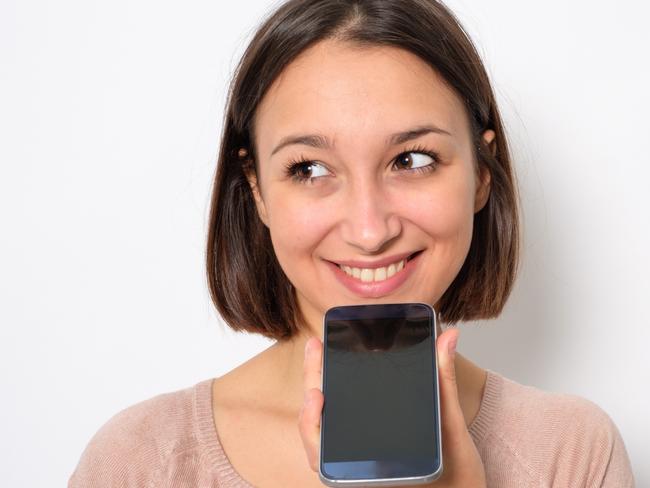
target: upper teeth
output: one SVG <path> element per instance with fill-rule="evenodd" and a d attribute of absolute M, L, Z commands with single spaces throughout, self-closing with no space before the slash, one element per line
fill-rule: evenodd
<path fill-rule="evenodd" d="M 338 266 L 347 273 L 347 274 L 364 282 L 382 281 L 392 276 L 404 268 L 407 259 L 403 259 L 386 267 L 374 268 L 359 268 L 340 265 Z"/>

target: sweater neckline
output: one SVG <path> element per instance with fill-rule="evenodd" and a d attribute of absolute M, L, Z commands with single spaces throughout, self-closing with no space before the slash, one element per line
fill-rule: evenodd
<path fill-rule="evenodd" d="M 194 390 L 194 408 L 195 426 L 197 439 L 205 456 L 209 469 L 214 472 L 219 482 L 224 483 L 224 488 L 255 488 L 235 470 L 221 444 L 214 420 L 214 415 L 212 401 L 212 386 L 215 378 L 210 378 L 196 384 Z M 474 442 L 478 446 L 485 438 L 494 419 L 502 393 L 503 377 L 494 371 L 487 369 L 486 381 L 478 413 L 467 428 Z"/>
<path fill-rule="evenodd" d="M 195 385 L 194 392 L 194 412 L 196 431 L 196 436 L 202 452 L 206 458 L 207 469 L 214 475 L 219 482 L 218 486 L 226 488 L 255 488 L 240 476 L 231 463 L 221 444 L 214 420 L 212 400 L 212 386 L 215 378 L 210 378 L 202 381 Z"/>
<path fill-rule="evenodd" d="M 498 410 L 502 395 L 503 383 L 503 377 L 499 374 L 489 369 L 486 369 L 486 381 L 478 413 L 467 428 L 477 448 L 483 442 L 489 430 L 494 423 L 494 419 Z"/>

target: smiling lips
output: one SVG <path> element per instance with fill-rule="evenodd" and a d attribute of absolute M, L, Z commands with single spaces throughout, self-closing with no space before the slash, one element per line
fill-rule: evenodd
<path fill-rule="evenodd" d="M 377 261 L 373 263 L 364 263 L 360 261 L 328 262 L 338 280 L 351 291 L 360 296 L 368 298 L 379 297 L 390 293 L 399 287 L 408 277 L 416 265 L 415 261 L 421 251 L 413 253 L 405 253 Z"/>
<path fill-rule="evenodd" d="M 363 282 L 383 281 L 391 277 L 403 269 L 406 263 L 406 259 L 402 259 L 396 263 L 398 264 L 392 263 L 388 267 L 368 268 L 362 268 L 339 265 L 339 267 L 345 271 L 348 275 L 360 280 Z"/>

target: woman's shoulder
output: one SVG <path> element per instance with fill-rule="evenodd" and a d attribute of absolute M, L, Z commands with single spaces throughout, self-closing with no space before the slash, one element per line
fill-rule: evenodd
<path fill-rule="evenodd" d="M 516 460 L 521 472 L 535 482 L 572 486 L 578 480 L 588 480 L 585 486 L 633 486 L 632 474 L 628 456 L 618 428 L 605 410 L 592 401 L 577 395 L 546 391 L 539 388 L 519 383 L 489 370 L 482 407 L 473 426 L 478 448 L 489 463 L 500 463 L 507 457 Z"/>
<path fill-rule="evenodd" d="M 185 463 L 199 446 L 197 434 L 200 398 L 205 404 L 212 380 L 203 380 L 189 387 L 156 395 L 127 407 L 110 417 L 94 434 L 82 453 L 78 463 L 68 482 L 69 488 L 84 487 L 122 486 L 126 487 L 155 486 L 155 480 L 162 475 L 162 469 L 168 471 Z"/>
<path fill-rule="evenodd" d="M 610 417 L 599 405 L 588 399 L 577 395 L 544 390 L 534 386 L 526 385 L 492 372 L 492 374 L 500 384 L 501 392 L 500 404 L 502 409 L 510 414 L 503 420 L 514 426 L 518 425 L 525 426 L 531 423 L 539 424 L 543 422 L 550 427 L 566 424 L 577 425 L 600 425 L 612 427 L 613 424 Z"/>

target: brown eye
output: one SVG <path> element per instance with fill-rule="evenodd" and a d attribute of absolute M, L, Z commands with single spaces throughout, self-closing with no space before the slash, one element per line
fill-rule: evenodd
<path fill-rule="evenodd" d="M 321 176 L 325 176 L 330 172 L 325 168 L 316 162 L 307 162 L 300 165 L 296 169 L 296 173 L 301 177 L 308 178 L 312 178 Z"/>
<path fill-rule="evenodd" d="M 403 153 L 398 156 L 395 161 L 397 165 L 404 169 L 415 169 L 425 167 L 430 165 L 436 162 L 436 160 L 433 156 L 423 153 L 422 153 L 412 151 Z"/>
<path fill-rule="evenodd" d="M 313 166 L 312 164 L 305 163 L 298 166 L 295 173 L 298 177 L 303 178 L 311 178 L 312 174 Z"/>
<path fill-rule="evenodd" d="M 322 176 L 326 176 L 331 173 L 321 164 L 315 161 L 311 161 L 302 159 L 299 161 L 293 161 L 288 164 L 286 168 L 286 174 L 296 181 L 303 183 L 311 182 Z"/>

